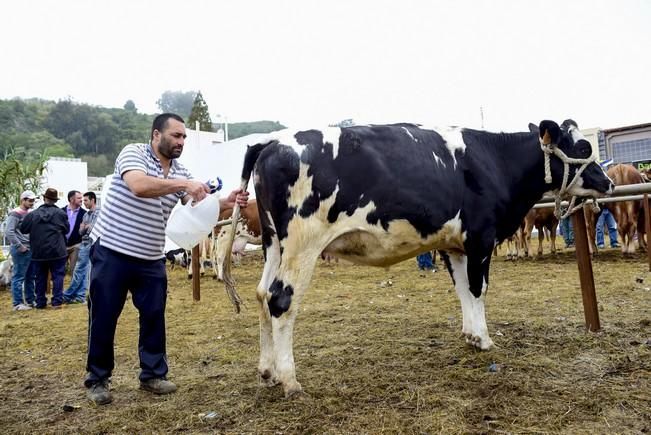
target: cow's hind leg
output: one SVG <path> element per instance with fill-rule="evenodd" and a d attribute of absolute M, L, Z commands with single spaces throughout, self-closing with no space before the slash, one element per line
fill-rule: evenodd
<path fill-rule="evenodd" d="M 462 333 L 466 338 L 466 342 L 482 350 L 488 350 L 493 346 L 493 342 L 489 336 L 485 316 L 485 299 L 488 283 L 488 273 L 490 256 L 483 258 L 468 257 L 461 254 L 449 253 L 446 263 L 453 279 L 456 291 L 461 303 L 463 319 Z"/>
<path fill-rule="evenodd" d="M 295 320 L 302 297 L 309 284 L 315 266 L 321 251 L 298 250 L 290 254 L 286 248 L 282 255 L 281 262 L 275 277 L 273 277 L 267 296 L 268 300 L 264 315 L 270 315 L 273 340 L 273 348 L 275 375 L 278 381 L 282 384 L 286 397 L 290 397 L 302 392 L 302 388 L 296 379 L 295 366 L 293 352 L 293 332 Z"/>
<path fill-rule="evenodd" d="M 278 272 L 280 261 L 280 252 L 278 239 L 274 234 L 271 238 L 271 245 L 265 248 L 265 263 L 262 277 L 257 289 L 257 298 L 259 305 L 260 339 L 260 358 L 258 368 L 261 381 L 266 385 L 271 386 L 275 385 L 279 382 L 276 375 L 274 348 L 271 313 L 269 309 L 268 302 L 270 294 L 269 290 L 274 279 Z"/>

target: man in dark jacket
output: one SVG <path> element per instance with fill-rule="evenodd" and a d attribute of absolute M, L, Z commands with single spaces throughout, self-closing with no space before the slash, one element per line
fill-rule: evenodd
<path fill-rule="evenodd" d="M 32 261 L 36 266 L 36 308 L 45 309 L 47 305 L 46 290 L 49 271 L 51 274 L 53 283 L 51 304 L 53 308 L 60 308 L 63 301 L 63 284 L 67 254 L 65 237 L 69 230 L 68 218 L 65 212 L 55 205 L 58 199 L 58 193 L 56 189 L 48 188 L 43 196 L 44 204 L 31 213 L 27 214 L 20 224 L 20 232 L 24 234 L 30 234 Z"/>
<path fill-rule="evenodd" d="M 81 206 L 82 202 L 82 195 L 79 191 L 73 190 L 68 192 L 68 205 L 64 206 L 62 209 L 66 212 L 69 224 L 69 230 L 66 235 L 66 244 L 69 263 L 69 269 L 72 274 L 75 269 L 81 243 L 81 236 L 79 232 L 81 222 L 83 217 L 86 212 Z"/>

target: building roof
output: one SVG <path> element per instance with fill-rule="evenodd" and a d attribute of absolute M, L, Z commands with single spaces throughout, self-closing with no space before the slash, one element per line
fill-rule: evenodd
<path fill-rule="evenodd" d="M 604 129 L 603 131 L 605 134 L 619 132 L 634 130 L 651 129 L 651 123 L 643 123 L 645 124 L 640 124 L 628 126 L 619 127 L 610 129 Z"/>

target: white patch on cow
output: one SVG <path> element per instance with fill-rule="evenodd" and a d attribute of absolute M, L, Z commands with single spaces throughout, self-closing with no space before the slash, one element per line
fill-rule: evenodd
<path fill-rule="evenodd" d="M 413 141 L 418 142 L 418 141 L 411 133 L 405 126 L 401 127 L 406 133 Z"/>
<path fill-rule="evenodd" d="M 299 175 L 296 181 L 289 189 L 289 193 L 288 206 L 293 207 L 300 208 L 304 202 L 312 193 L 312 185 L 313 177 L 308 175 L 308 171 L 311 166 L 300 161 L 299 168 Z"/>
<path fill-rule="evenodd" d="M 324 143 L 328 143 L 332 144 L 333 161 L 337 157 L 338 153 L 339 144 L 339 140 L 341 133 L 341 128 L 335 127 L 329 127 L 322 130 L 323 137 Z"/>
<path fill-rule="evenodd" d="M 574 143 L 578 142 L 580 140 L 585 140 L 585 137 L 578 128 L 573 125 L 569 125 L 568 131 L 572 137 Z"/>
<path fill-rule="evenodd" d="M 483 350 L 486 350 L 492 347 L 493 343 L 489 336 L 485 318 L 485 311 L 484 304 L 487 287 L 487 283 L 483 280 L 481 297 L 477 298 L 470 292 L 468 275 L 467 274 L 467 257 L 464 255 L 453 253 L 449 255 L 452 273 L 455 283 L 455 289 L 460 300 L 462 308 L 463 323 L 462 332 L 466 337 L 467 342 Z"/>
<path fill-rule="evenodd" d="M 456 169 L 457 162 L 456 161 L 456 151 L 458 150 L 465 154 L 466 146 L 462 134 L 463 129 L 459 127 L 446 127 L 442 128 L 421 126 L 420 129 L 435 131 L 442 137 L 445 142 L 445 145 L 450 153 L 454 161 L 454 168 Z"/>
<path fill-rule="evenodd" d="M 439 165 L 443 165 L 441 166 L 446 167 L 445 163 L 442 160 L 435 152 L 432 152 L 434 158 L 436 163 Z"/>

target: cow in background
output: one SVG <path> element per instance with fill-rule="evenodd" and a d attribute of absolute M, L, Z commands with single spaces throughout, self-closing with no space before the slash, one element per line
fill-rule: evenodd
<path fill-rule="evenodd" d="M 240 218 L 237 223 L 236 234 L 234 242 L 231 248 L 231 254 L 234 254 L 236 259 L 243 255 L 247 244 L 262 245 L 261 235 L 260 218 L 258 212 L 258 207 L 256 199 L 250 199 L 247 207 L 241 210 Z M 214 242 L 212 251 L 213 269 L 215 273 L 215 277 L 221 281 L 223 277 L 224 260 L 228 257 L 226 251 L 229 249 L 228 238 L 230 234 L 230 226 L 226 226 L 216 229 L 217 234 L 213 238 Z M 232 216 L 233 209 L 229 208 L 220 212 L 220 220 L 230 219 Z"/>
<path fill-rule="evenodd" d="M 522 232 L 522 241 L 526 257 L 531 253 L 530 246 L 532 230 L 535 227 L 538 231 L 538 247 L 537 256 L 543 256 L 543 241 L 545 237 L 545 230 L 549 230 L 549 236 L 551 244 L 551 253 L 555 255 L 556 251 L 555 240 L 556 242 L 556 233 L 559 221 L 554 212 L 554 208 L 549 207 L 547 208 L 532 208 L 525 217 L 524 222 L 524 229 Z"/>
<path fill-rule="evenodd" d="M 638 231 L 638 218 L 640 213 L 641 201 L 621 201 L 606 204 L 605 206 L 611 211 L 617 223 L 619 233 L 621 240 L 621 247 L 623 255 L 631 255 L 636 252 L 635 237 Z M 616 186 L 642 183 L 643 179 L 639 171 L 629 164 L 616 164 L 608 169 L 607 174 L 612 179 Z"/>
<path fill-rule="evenodd" d="M 166 261 L 171 265 L 170 269 L 173 270 L 177 265 L 181 267 L 186 267 L 188 263 L 188 255 L 186 250 L 182 248 L 172 250 L 168 251 L 165 254 Z"/>
<path fill-rule="evenodd" d="M 203 277 L 205 273 L 205 264 L 210 261 L 210 256 L 212 244 L 212 233 L 202 240 L 199 244 L 199 252 L 200 274 Z M 186 251 L 187 259 L 187 278 L 191 280 L 193 275 L 192 268 L 192 250 Z"/>
<path fill-rule="evenodd" d="M 330 253 L 357 264 L 387 267 L 431 249 L 443 251 L 443 259 L 455 285 L 463 313 L 462 330 L 468 344 L 484 351 L 492 347 L 485 318 L 485 298 L 488 287 L 491 253 L 496 243 L 514 233 L 527 213 L 546 191 L 561 189 L 563 178 L 572 180 L 561 196 L 601 196 L 612 192 L 613 184 L 594 160 L 591 146 L 571 119 L 561 125 L 545 120 L 540 123 L 538 133 L 497 133 L 461 128 L 436 129 L 410 124 L 360 126 L 319 130 L 274 132 L 247 150 L 242 173 L 242 187 L 247 187 L 252 171 L 261 221 L 265 264 L 257 291 L 260 313 L 260 357 L 258 369 L 261 379 L 269 385 L 281 384 L 287 397 L 303 391 L 296 378 L 293 348 L 295 318 L 321 252 Z M 232 285 L 232 277 L 224 276 L 228 292 L 238 309 L 240 300 Z M 564 165 L 565 155 L 573 161 Z"/>
<path fill-rule="evenodd" d="M 0 287 L 8 287 L 11 285 L 11 281 L 13 276 L 13 260 L 11 256 L 8 256 L 6 260 L 0 262 Z"/>

